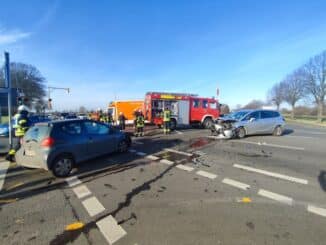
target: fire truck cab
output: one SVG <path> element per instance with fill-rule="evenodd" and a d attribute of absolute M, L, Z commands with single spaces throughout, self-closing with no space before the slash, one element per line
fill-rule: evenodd
<path fill-rule="evenodd" d="M 171 112 L 171 128 L 172 130 L 179 126 L 183 126 L 193 124 L 201 124 L 206 128 L 210 128 L 214 120 L 218 118 L 220 114 L 219 104 L 217 100 L 213 98 L 208 98 L 198 97 L 197 95 L 193 94 L 166 93 L 160 92 L 148 92 L 145 97 L 144 110 L 145 118 L 152 123 L 160 127 L 163 123 L 163 110 L 167 107 Z"/>

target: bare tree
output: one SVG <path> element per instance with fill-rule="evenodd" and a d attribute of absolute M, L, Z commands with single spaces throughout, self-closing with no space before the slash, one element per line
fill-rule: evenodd
<path fill-rule="evenodd" d="M 268 91 L 267 100 L 272 103 L 276 105 L 278 111 L 279 111 L 281 103 L 284 101 L 284 95 L 282 89 L 282 87 L 280 83 L 277 83 Z"/>
<path fill-rule="evenodd" d="M 260 100 L 253 100 L 251 101 L 242 108 L 245 109 L 258 109 L 263 107 L 264 106 L 264 102 Z"/>
<path fill-rule="evenodd" d="M 46 95 L 45 86 L 46 80 L 37 68 L 31 65 L 22 63 L 16 63 L 14 62 L 10 64 L 10 68 L 12 87 L 20 89 L 25 95 L 28 100 L 25 103 L 29 106 L 35 103 L 38 104 L 42 102 L 45 95 Z M 3 69 L 0 69 L 0 86 L 4 86 L 3 73 Z"/>
<path fill-rule="evenodd" d="M 292 109 L 291 116 L 292 120 L 294 118 L 295 110 L 295 106 L 298 101 L 304 97 L 304 84 L 303 79 L 304 73 L 302 69 L 296 69 L 292 74 L 287 76 L 281 83 L 280 85 L 283 95 L 284 101 L 291 105 Z"/>
<path fill-rule="evenodd" d="M 228 105 L 226 104 L 222 104 L 220 108 L 222 109 L 220 109 L 221 111 L 221 115 L 229 114 L 230 113 L 230 109 Z"/>
<path fill-rule="evenodd" d="M 321 122 L 322 120 L 324 107 L 325 103 L 326 87 L 326 51 L 323 51 L 322 53 L 310 59 L 307 64 L 303 66 L 304 74 L 303 81 L 304 79 L 304 85 L 306 90 L 308 94 L 312 95 L 313 98 L 318 108 L 318 121 Z"/>
<path fill-rule="evenodd" d="M 83 114 L 87 112 L 86 108 L 84 106 L 80 106 L 79 109 L 79 113 L 83 113 Z"/>

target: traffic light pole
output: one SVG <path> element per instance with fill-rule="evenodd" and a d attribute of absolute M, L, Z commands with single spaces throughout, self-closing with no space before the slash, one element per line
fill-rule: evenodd
<path fill-rule="evenodd" d="M 50 87 L 49 85 L 48 90 L 48 109 L 51 110 L 52 110 L 52 104 L 51 91 L 58 90 L 64 90 L 68 92 L 66 93 L 70 93 L 70 88 L 54 87 Z"/>
<path fill-rule="evenodd" d="M 5 73 L 6 85 L 8 96 L 8 114 L 9 138 L 9 145 L 11 150 L 13 145 L 13 141 L 12 136 L 13 138 L 12 131 L 12 119 L 11 121 L 12 115 L 12 91 L 11 87 L 10 68 L 10 62 L 9 53 L 7 52 L 4 53 L 5 57 Z"/>

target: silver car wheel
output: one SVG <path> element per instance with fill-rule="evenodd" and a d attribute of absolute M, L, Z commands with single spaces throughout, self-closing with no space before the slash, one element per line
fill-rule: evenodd
<path fill-rule="evenodd" d="M 61 176 L 63 177 L 69 175 L 70 171 L 71 171 L 72 167 L 73 164 L 71 159 L 67 158 L 60 158 L 59 160 L 55 162 L 53 169 L 53 170 L 55 174 L 56 175 L 60 177 Z"/>
<path fill-rule="evenodd" d="M 278 126 L 275 128 L 274 135 L 277 136 L 281 136 L 283 132 L 282 128 L 280 127 L 282 126 Z"/>

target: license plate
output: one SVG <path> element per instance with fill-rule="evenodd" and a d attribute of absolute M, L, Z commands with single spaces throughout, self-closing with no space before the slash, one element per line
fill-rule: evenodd
<path fill-rule="evenodd" d="M 25 153 L 25 155 L 28 156 L 35 156 L 35 152 L 31 150 L 27 150 L 26 148 Z"/>

